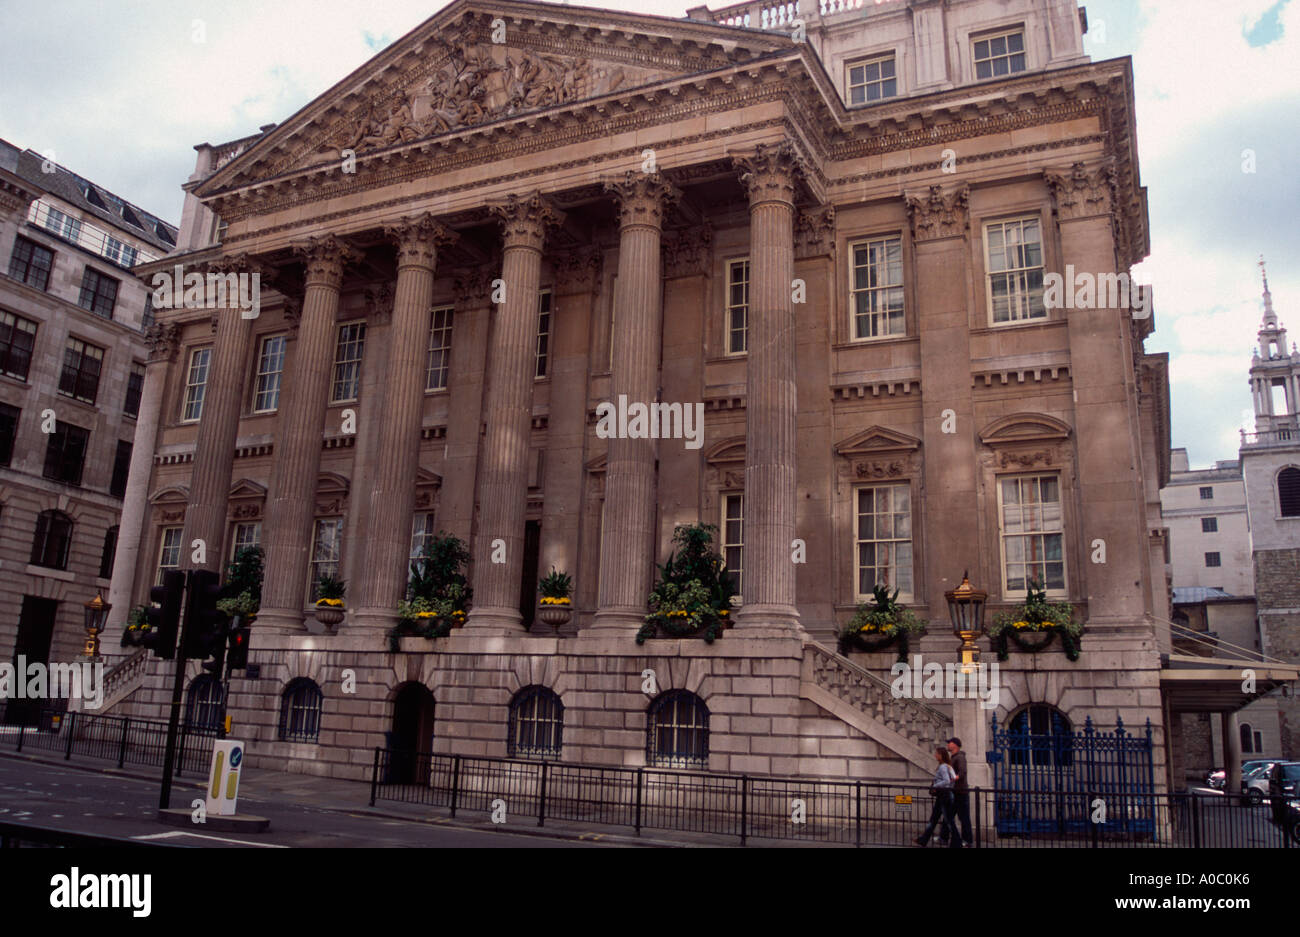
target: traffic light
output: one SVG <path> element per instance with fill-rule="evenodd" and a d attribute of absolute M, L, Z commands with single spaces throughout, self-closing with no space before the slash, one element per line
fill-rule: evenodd
<path fill-rule="evenodd" d="M 215 572 L 204 570 L 192 570 L 189 575 L 189 588 L 183 636 L 183 654 L 186 659 L 198 659 L 205 662 L 200 666 L 205 670 L 219 677 L 224 660 L 229 622 L 228 616 L 216 607 L 216 602 L 221 596 L 220 576 Z"/>
<path fill-rule="evenodd" d="M 232 623 L 229 635 L 228 650 L 226 661 L 227 673 L 237 670 L 241 670 L 247 668 L 249 648 L 251 637 L 251 626 L 241 618 L 236 618 Z"/>
<path fill-rule="evenodd" d="M 142 645 L 149 648 L 159 659 L 174 659 L 185 585 L 185 574 L 177 570 L 164 572 L 162 585 L 152 587 L 150 591 L 150 606 L 146 609 L 145 616 L 150 628 L 141 640 Z"/>

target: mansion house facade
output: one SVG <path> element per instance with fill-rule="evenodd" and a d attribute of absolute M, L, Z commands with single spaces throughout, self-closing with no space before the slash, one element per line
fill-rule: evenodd
<path fill-rule="evenodd" d="M 807 37 L 794 35 L 795 4 L 750 4 L 673 19 L 518 0 L 457 0 L 284 122 L 231 144 L 199 146 L 177 252 L 136 272 L 258 273 L 263 293 L 256 317 L 216 305 L 157 310 L 139 423 L 154 435 L 151 468 L 130 479 L 114 588 L 138 605 L 166 568 L 223 568 L 243 545 L 265 550 L 265 582 L 250 653 L 258 675 L 235 674 L 228 708 L 253 761 L 345 777 L 365 777 L 377 746 L 508 757 L 540 716 L 556 726 L 541 754 L 576 762 L 881 779 L 927 778 L 931 744 L 958 731 L 982 763 L 988 716 L 1153 728 L 1158 777 L 1166 761 L 1159 655 L 1170 610 L 1158 492 L 1169 473 L 1167 361 L 1142 349 L 1155 321 L 1125 308 L 1049 308 L 1043 285 L 1052 272 L 1124 273 L 1148 253 L 1146 198 L 1137 167 L 1132 65 L 1126 58 L 1094 63 L 1082 50 L 1087 18 L 1072 0 L 934 0 L 798 9 Z M 882 582 L 930 626 L 912 649 L 937 662 L 957 659 L 945 598 L 966 572 L 989 596 L 989 617 L 1022 601 L 1032 578 L 1086 622 L 1081 655 L 1015 653 L 1003 664 L 1001 704 L 975 717 L 950 701 L 893 699 L 887 689 L 893 653 L 837 654 L 834 635 Z M 676 525 L 709 522 L 741 592 L 734 624 L 719 640 L 634 638 Z M 413 556 L 439 530 L 470 545 L 473 600 L 467 623 L 445 638 L 388 640 Z M 703 412 L 702 439 L 603 437 L 596 410 L 621 400 Z M 533 622 L 537 579 L 554 567 L 574 576 L 574 618 L 557 636 Z M 171 665 L 155 663 L 115 708 L 134 715 L 163 715 Z M 346 620 L 329 634 L 312 618 L 313 582 L 324 572 L 347 581 Z M 217 691 L 190 684 L 192 718 Z"/>

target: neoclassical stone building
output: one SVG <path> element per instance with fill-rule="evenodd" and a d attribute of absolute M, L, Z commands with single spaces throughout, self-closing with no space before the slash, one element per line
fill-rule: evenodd
<path fill-rule="evenodd" d="M 232 681 L 230 710 L 255 762 L 360 778 L 384 743 L 466 754 L 528 754 L 518 741 L 541 717 L 562 728 L 541 748 L 568 761 L 891 779 L 928 777 L 931 743 L 958 730 L 982 754 L 989 712 L 889 695 L 890 654 L 838 656 L 832 635 L 881 581 L 932 624 L 916 649 L 936 662 L 956 659 L 944 596 L 968 571 L 995 611 L 1023 600 L 1025 578 L 1040 577 L 1088 623 L 1081 656 L 1012 654 L 997 719 L 1059 716 L 1074 728 L 1153 725 L 1157 779 L 1165 766 L 1158 620 L 1169 618 L 1158 488 L 1169 472 L 1166 361 L 1141 347 L 1155 324 L 1125 308 L 1047 308 L 1044 275 L 1065 270 L 1122 273 L 1147 254 L 1147 205 L 1137 166 L 1131 62 L 1091 62 L 1081 47 L 1087 18 L 1072 0 L 913 0 L 858 9 L 751 4 L 678 20 L 533 2 L 457 0 L 283 123 L 229 144 L 200 146 L 178 253 L 140 271 L 258 271 L 265 287 L 256 319 L 219 307 L 160 312 L 140 420 L 156 433 L 152 473 L 133 477 L 127 507 L 133 545 L 120 586 L 139 602 L 164 566 L 193 566 L 191 544 L 204 541 L 207 568 L 221 569 L 238 546 L 261 543 L 268 569 L 251 655 L 259 676 Z M 734 626 L 719 641 L 635 639 L 655 570 L 678 523 L 716 523 L 743 596 Z M 441 528 L 472 544 L 474 604 L 466 626 L 439 640 L 406 638 L 395 655 L 385 643 L 420 538 Z M 596 410 L 620 399 L 703 410 L 703 440 L 601 437 Z M 554 567 L 574 575 L 576 616 L 560 637 L 529 630 L 538 574 Z M 326 635 L 310 615 L 313 576 L 335 569 L 348 583 L 348 618 Z M 120 711 L 160 716 L 168 671 L 161 667 L 120 690 Z M 643 693 L 644 670 L 654 670 L 658 694 Z"/>
<path fill-rule="evenodd" d="M 173 226 L 40 153 L 0 140 L 0 662 L 63 663 L 79 659 L 86 648 L 85 604 L 100 593 L 108 597 L 129 470 L 136 464 L 142 478 L 148 470 L 154 437 L 135 443 L 146 359 L 143 329 L 151 317 L 149 290 L 130 274 L 135 263 L 154 260 L 176 247 L 178 231 Z M 44 701 L 19 697 L 0 704 L 5 723 L 35 725 Z M 54 709 L 68 706 L 66 699 L 48 700 Z"/>

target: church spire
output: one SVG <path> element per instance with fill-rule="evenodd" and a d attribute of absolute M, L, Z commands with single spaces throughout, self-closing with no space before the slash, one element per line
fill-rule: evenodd
<path fill-rule="evenodd" d="M 1259 264 L 1262 272 L 1263 282 L 1264 320 L 1263 329 L 1275 329 L 1278 325 L 1277 318 L 1273 307 L 1272 298 L 1268 283 L 1265 261 L 1262 254 Z"/>

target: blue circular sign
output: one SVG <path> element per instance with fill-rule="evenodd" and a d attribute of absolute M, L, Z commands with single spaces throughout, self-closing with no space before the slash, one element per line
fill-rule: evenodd
<path fill-rule="evenodd" d="M 231 767 L 238 767 L 242 760 L 242 749 L 237 747 L 232 749 L 230 755 L 230 763 Z"/>

